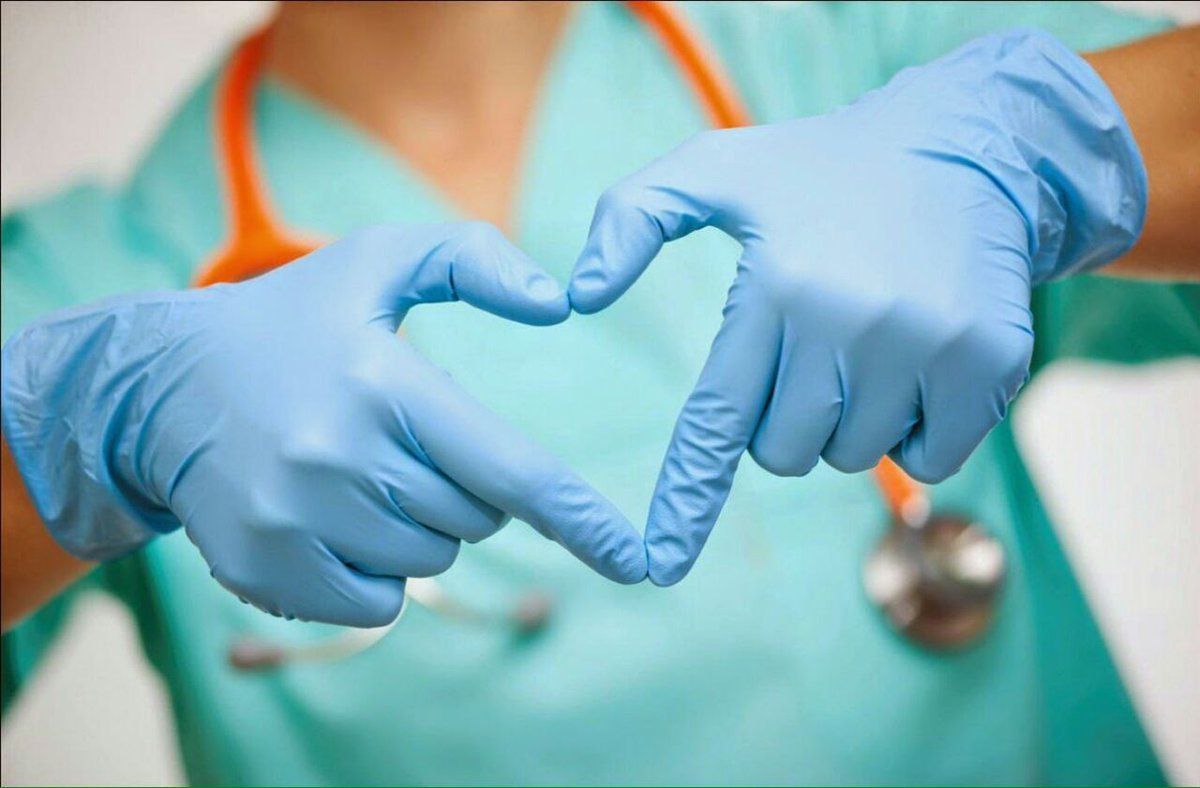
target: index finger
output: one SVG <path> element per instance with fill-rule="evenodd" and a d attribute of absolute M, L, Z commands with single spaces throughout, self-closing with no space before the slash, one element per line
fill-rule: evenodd
<path fill-rule="evenodd" d="M 487 409 L 404 342 L 401 351 L 412 355 L 408 363 L 427 368 L 413 378 L 420 382 L 406 390 L 401 404 L 419 450 L 439 470 L 479 498 L 529 524 L 567 548 L 576 557 L 608 579 L 627 584 L 640 582 L 648 575 L 643 537 L 614 505 L 558 459 Z"/>
<path fill-rule="evenodd" d="M 780 325 L 770 310 L 739 304 L 743 283 L 735 282 L 726 309 L 726 316 L 696 386 L 681 411 L 662 466 L 647 520 L 646 539 L 649 578 L 658 586 L 670 586 L 685 577 L 697 559 L 727 499 L 739 461 L 754 434 L 771 395 L 780 351 Z"/>
<path fill-rule="evenodd" d="M 714 162 L 718 141 L 712 131 L 698 135 L 606 190 L 598 201 L 585 245 L 574 267 L 568 290 L 572 309 L 583 314 L 598 312 L 615 302 L 641 276 L 665 243 L 679 239 L 709 224 L 724 229 L 722 202 L 719 196 L 724 179 L 713 173 L 720 170 Z"/>

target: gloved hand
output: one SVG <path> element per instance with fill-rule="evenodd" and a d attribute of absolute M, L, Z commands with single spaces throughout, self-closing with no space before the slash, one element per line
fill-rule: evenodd
<path fill-rule="evenodd" d="M 778 475 L 805 475 L 820 457 L 840 471 L 864 471 L 888 453 L 915 478 L 933 483 L 954 473 L 1004 413 L 1027 375 L 1033 341 L 1030 284 L 1104 264 L 1128 250 L 1140 231 L 1146 204 L 1146 175 L 1132 136 L 1110 92 L 1086 63 L 1044 32 L 1020 31 L 978 39 L 930 65 L 903 71 L 887 85 L 828 115 L 763 126 L 703 133 L 604 193 L 568 290 L 574 309 L 586 314 L 605 308 L 629 288 L 666 242 L 711 225 L 741 241 L 743 252 L 717 337 L 694 392 L 680 414 L 649 512 L 646 536 L 651 580 L 663 586 L 679 581 L 691 568 L 724 504 L 740 456 L 746 448 L 763 468 Z"/>
<path fill-rule="evenodd" d="M 126 552 L 182 524 L 224 587 L 275 615 L 359 626 L 382 625 L 398 615 L 406 578 L 440 574 L 456 559 L 460 539 L 474 542 L 497 532 L 510 514 L 529 522 L 606 577 L 626 584 L 646 577 L 644 542 L 614 506 L 544 450 L 501 422 L 394 334 L 410 307 L 460 299 L 503 317 L 535 325 L 559 323 L 571 312 L 562 288 L 486 224 L 377 228 L 361 232 L 255 280 L 199 290 L 138 294 L 53 314 L 16 335 L 3 349 L 3 429 L 37 507 L 53 536 L 76 557 L 103 560 Z"/>

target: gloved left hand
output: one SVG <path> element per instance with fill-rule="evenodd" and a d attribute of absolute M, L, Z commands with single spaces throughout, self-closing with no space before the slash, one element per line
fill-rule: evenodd
<path fill-rule="evenodd" d="M 1128 250 L 1140 231 L 1146 204 L 1146 177 L 1132 136 L 1108 88 L 1086 63 L 1044 32 L 1019 31 L 975 40 L 939 61 L 902 72 L 888 85 L 829 115 L 749 128 L 703 133 L 610 189 L 602 198 L 568 291 L 575 309 L 586 314 L 604 308 L 628 289 L 664 244 L 704 226 L 716 227 L 742 242 L 743 252 L 718 334 L 694 392 L 682 408 L 651 505 L 646 533 L 650 579 L 664 585 L 680 580 L 694 563 L 725 501 L 739 459 L 746 447 L 762 467 L 779 475 L 804 475 L 821 458 L 840 471 L 864 471 L 888 454 L 918 480 L 939 481 L 955 471 L 996 423 L 1026 378 L 1033 341 L 1029 288 L 1048 278 L 1102 265 Z"/>
<path fill-rule="evenodd" d="M 138 293 L 49 315 L 24 329 L 3 346 L 3 430 L 46 527 L 61 544 L 78 557 L 101 560 L 120 555 L 182 525 L 220 582 L 245 600 L 277 615 L 359 626 L 378 626 L 396 617 L 403 601 L 404 579 L 441 573 L 455 560 L 460 542 L 488 538 L 514 514 L 559 542 L 594 570 L 618 582 L 640 582 L 646 574 L 643 539 L 613 505 L 554 457 L 492 414 L 394 333 L 409 309 L 421 303 L 461 300 L 509 319 L 544 325 L 563 321 L 571 311 L 562 288 L 495 230 L 479 223 L 379 228 L 363 231 L 255 280 L 199 290 Z"/>

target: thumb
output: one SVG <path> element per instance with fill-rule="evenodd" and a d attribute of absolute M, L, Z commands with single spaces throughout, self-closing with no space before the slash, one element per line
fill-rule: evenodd
<path fill-rule="evenodd" d="M 703 133 L 606 190 L 597 203 L 586 244 L 575 265 L 569 285 L 569 296 L 572 307 L 581 314 L 591 314 L 610 306 L 634 283 L 657 255 L 664 243 L 681 238 L 696 230 L 711 224 L 718 225 L 718 213 L 706 173 L 714 169 L 701 161 L 707 138 Z"/>
<path fill-rule="evenodd" d="M 409 309 L 417 304 L 462 301 L 503 318 L 532 325 L 551 325 L 564 321 L 570 314 L 569 300 L 560 285 L 491 225 L 481 221 L 440 224 L 383 226 L 363 230 L 334 246 L 347 245 L 351 263 L 341 267 L 342 276 L 357 280 L 357 289 L 368 301 L 367 308 L 395 331 Z"/>

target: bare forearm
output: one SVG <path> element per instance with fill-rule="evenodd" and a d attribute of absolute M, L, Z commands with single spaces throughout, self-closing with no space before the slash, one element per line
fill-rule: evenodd
<path fill-rule="evenodd" d="M 1160 35 L 1125 46 L 1084 55 L 1086 59 L 1109 86 L 1125 114 L 1143 156 L 1149 179 L 1148 211 L 1142 236 L 1129 254 L 1103 269 L 1104 273 L 1123 276 L 1195 280 L 1200 279 L 1200 27 L 1191 27 Z"/>
<path fill-rule="evenodd" d="M 0 601 L 2 628 L 6 632 L 23 618 L 50 600 L 65 587 L 88 571 L 92 564 L 75 558 L 63 550 L 47 532 L 26 490 L 7 443 L 2 444 L 0 486 Z"/>

